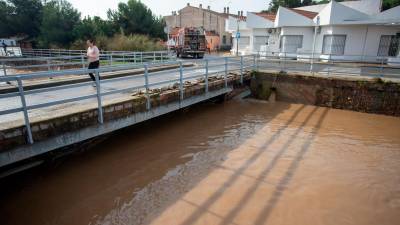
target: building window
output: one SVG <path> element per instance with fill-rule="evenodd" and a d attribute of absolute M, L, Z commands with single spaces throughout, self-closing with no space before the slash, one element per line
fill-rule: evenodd
<path fill-rule="evenodd" d="M 397 56 L 398 52 L 399 52 L 400 38 L 399 36 L 391 35 L 382 35 L 380 39 L 379 47 L 378 52 L 378 56 Z"/>
<path fill-rule="evenodd" d="M 346 40 L 346 35 L 324 35 L 323 41 L 322 54 L 337 55 L 344 55 L 345 44 Z"/>
<path fill-rule="evenodd" d="M 259 51 L 261 47 L 261 46 L 266 45 L 268 45 L 268 42 L 269 36 L 254 36 L 253 45 L 254 50 Z"/>
<path fill-rule="evenodd" d="M 302 48 L 303 39 L 303 35 L 283 35 L 281 38 L 280 44 L 280 48 L 282 52 L 289 53 L 297 53 L 298 48 Z"/>
<path fill-rule="evenodd" d="M 226 35 L 223 35 L 223 43 L 225 46 L 226 42 Z"/>

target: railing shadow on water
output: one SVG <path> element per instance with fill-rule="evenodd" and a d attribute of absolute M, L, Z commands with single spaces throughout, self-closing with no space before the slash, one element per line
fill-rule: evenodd
<path fill-rule="evenodd" d="M 255 182 L 244 194 L 240 199 L 226 215 L 221 215 L 208 209 L 223 196 L 225 190 L 235 183 L 241 176 L 245 176 L 244 171 L 248 168 L 275 142 L 282 136 L 284 131 L 295 122 L 297 117 L 304 112 L 305 106 L 303 105 L 296 110 L 288 121 L 281 127 L 269 138 L 265 142 L 257 151 L 236 170 L 232 170 L 233 174 L 223 183 L 220 188 L 215 190 L 211 196 L 209 197 L 200 205 L 183 198 L 177 199 L 175 201 L 182 201 L 190 205 L 195 207 L 194 212 L 189 215 L 185 220 L 177 225 L 188 225 L 195 224 L 201 216 L 207 213 L 213 215 L 221 220 L 220 225 L 237 224 L 233 221 L 235 217 L 251 199 L 254 193 L 262 183 L 265 183 L 266 179 L 290 146 L 305 127 L 309 124 L 310 120 L 316 116 L 315 113 L 320 109 L 316 107 L 309 113 L 294 132 L 288 139 L 279 149 L 265 168 L 258 177 L 254 178 Z M 272 195 L 266 201 L 265 207 L 261 211 L 256 219 L 254 224 L 261 225 L 266 223 L 271 213 L 288 185 L 293 177 L 300 163 L 305 155 L 309 150 L 329 110 L 325 108 L 318 118 L 316 125 L 312 126 L 309 136 L 296 154 L 285 174 L 279 180 Z"/>
<path fill-rule="evenodd" d="M 210 213 L 222 220 L 221 224 L 234 224 L 232 220 L 234 216 L 241 208 L 246 201 L 248 201 L 247 196 L 251 195 L 253 191 L 246 193 L 239 203 L 230 211 L 228 216 L 223 216 L 210 211 L 209 207 L 219 200 L 223 195 L 226 188 L 234 184 L 241 176 L 246 176 L 243 172 L 253 164 L 267 149 L 270 146 L 281 137 L 286 129 L 294 123 L 301 113 L 303 113 L 306 106 L 302 105 L 297 108 L 292 114 L 290 118 L 269 138 L 265 142 L 259 150 L 251 155 L 237 170 L 233 171 L 233 174 L 229 176 L 225 182 L 217 189 L 200 205 L 194 203 L 181 197 L 177 197 L 167 206 L 162 207 L 165 211 L 173 202 L 182 201 L 196 207 L 195 211 L 188 216 L 185 220 L 177 225 L 190 225 L 195 223 L 204 213 Z M 273 169 L 280 157 L 285 152 L 286 148 L 282 148 L 278 154 L 272 161 L 270 165 L 263 171 L 263 176 L 265 176 Z M 316 107 L 307 117 L 307 118 L 300 126 L 290 139 L 293 139 L 303 128 L 313 116 L 317 109 Z M 262 177 L 258 179 L 260 183 L 256 183 L 252 189 L 256 189 L 259 184 L 263 182 Z M 265 122 L 267 125 L 274 117 Z M 292 142 L 291 140 L 284 146 L 288 146 Z M 152 218 L 157 218 L 157 215 L 161 215 L 162 211 Z M 253 135 L 256 135 L 259 130 L 254 132 Z M 246 140 L 252 138 L 250 135 Z M 204 177 L 202 178 L 197 179 L 201 181 Z M 244 143 L 243 141 L 239 146 Z"/>

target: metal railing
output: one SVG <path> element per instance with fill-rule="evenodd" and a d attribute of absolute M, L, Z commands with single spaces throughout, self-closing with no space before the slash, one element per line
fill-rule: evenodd
<path fill-rule="evenodd" d="M 144 74 L 101 80 L 99 74 L 117 70 L 128 70 L 138 67 L 133 65 L 122 65 L 115 67 L 105 67 L 98 69 L 84 69 L 49 72 L 42 72 L 27 74 L 22 74 L 14 76 L 0 77 L 0 82 L 16 82 L 19 91 L 5 94 L 0 94 L 0 102 L 14 102 L 19 99 L 21 104 L 14 107 L 3 107 L 8 104 L 4 104 L 0 109 L 0 116 L 14 114 L 22 112 L 26 131 L 27 143 L 34 144 L 29 113 L 35 110 L 74 102 L 78 102 L 93 99 L 97 99 L 98 121 L 101 125 L 104 121 L 103 114 L 103 101 L 106 96 L 111 96 L 117 94 L 135 93 L 143 91 L 146 98 L 146 110 L 151 110 L 151 104 L 150 93 L 152 88 L 160 88 L 178 84 L 180 96 L 180 100 L 184 100 L 184 95 L 185 83 L 199 79 L 203 79 L 205 86 L 205 93 L 209 93 L 209 79 L 214 77 L 224 80 L 224 87 L 228 88 L 228 80 L 229 72 L 239 71 L 240 81 L 243 82 L 244 71 L 256 69 L 256 55 L 250 56 L 216 58 L 212 60 L 205 59 L 196 61 L 198 67 L 183 68 L 183 62 L 179 62 L 179 68 L 164 71 L 150 72 L 149 69 L 153 66 L 157 66 L 157 63 L 152 64 L 146 63 L 141 67 L 144 69 Z M 82 88 L 92 84 L 92 82 L 88 82 L 29 90 L 24 90 L 24 82 L 35 79 L 69 75 L 80 75 L 89 73 L 90 72 L 95 74 L 95 89 L 88 94 L 82 96 L 77 88 Z M 30 103 L 30 97 L 48 93 L 55 95 L 59 93 L 65 93 L 65 91 L 69 91 L 71 97 L 66 97 L 62 94 L 53 101 L 43 101 L 45 98 L 40 97 L 41 103 Z M 105 84 L 113 86 L 110 88 L 104 89 Z"/>
<path fill-rule="evenodd" d="M 63 56 L 57 56 L 35 57 L 35 56 L 20 58 L 10 58 L 0 59 L 1 70 L 4 76 L 12 74 L 26 73 L 26 71 L 54 71 L 72 68 L 86 68 L 88 64 L 85 53 L 78 53 L 81 55 Z M 162 62 L 175 61 L 177 56 L 169 54 L 167 51 L 156 51 L 154 52 L 103 52 L 100 55 L 100 64 L 103 66 L 110 66 L 122 64 L 141 64 L 149 62 L 153 63 L 158 62 Z"/>
<path fill-rule="evenodd" d="M 315 74 L 331 75 L 350 76 L 384 77 L 385 78 L 400 78 L 400 58 L 381 56 L 343 55 L 329 55 L 318 53 L 308 53 L 304 52 L 298 53 L 276 52 L 260 52 L 258 54 L 258 65 L 261 69 L 272 70 L 280 72 L 303 72 Z"/>
<path fill-rule="evenodd" d="M 88 50 L 81 50 L 61 49 L 30 49 L 22 48 L 21 51 L 23 56 L 30 57 L 50 57 L 71 56 L 77 56 L 86 55 L 87 51 Z M 145 52 L 135 51 L 110 51 L 100 50 L 100 54 L 108 55 L 113 54 L 131 54 L 135 53 L 138 54 L 145 53 L 149 53 L 150 56 L 152 53 L 167 52 L 166 50 L 164 51 L 149 51 Z"/>

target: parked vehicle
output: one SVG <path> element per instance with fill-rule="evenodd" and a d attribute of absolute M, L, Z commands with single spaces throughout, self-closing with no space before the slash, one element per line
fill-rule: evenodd
<path fill-rule="evenodd" d="M 175 48 L 177 53 L 177 57 L 181 57 L 182 58 L 184 57 L 203 58 L 206 51 L 206 41 L 205 32 L 203 28 L 199 28 L 191 27 L 189 28 L 181 28 L 179 31 L 179 35 L 178 42 Z"/>

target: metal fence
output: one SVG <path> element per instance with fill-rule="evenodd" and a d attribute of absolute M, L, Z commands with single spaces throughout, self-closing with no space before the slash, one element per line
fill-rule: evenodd
<path fill-rule="evenodd" d="M 301 72 L 305 73 L 329 75 L 353 76 L 383 77 L 388 78 L 400 78 L 400 58 L 391 58 L 379 56 L 346 55 L 324 55 L 320 53 L 314 53 L 304 52 L 298 53 L 276 52 L 258 52 L 258 58 L 257 62 L 260 69 L 277 71 L 280 72 Z"/>
<path fill-rule="evenodd" d="M 117 70 L 121 71 L 126 70 L 130 70 L 138 67 L 133 65 L 122 65 L 115 67 L 105 67 L 98 69 L 84 69 L 50 72 L 41 72 L 26 74 L 22 74 L 14 76 L 0 77 L 0 82 L 15 82 L 19 91 L 5 94 L 0 94 L 0 102 L 8 102 L 9 104 L 0 104 L 0 116 L 14 114 L 22 112 L 26 129 L 27 140 L 30 144 L 34 143 L 29 115 L 32 111 L 74 102 L 79 102 L 96 99 L 97 100 L 98 122 L 103 123 L 103 116 L 104 98 L 119 94 L 131 94 L 139 91 L 143 92 L 146 98 L 146 109 L 150 111 L 151 105 L 150 94 L 151 89 L 178 85 L 180 96 L 180 101 L 184 99 L 184 84 L 201 78 L 205 84 L 205 93 L 209 93 L 209 80 L 216 77 L 224 80 L 226 89 L 228 86 L 228 77 L 230 72 L 236 71 L 240 76 L 240 81 L 243 82 L 244 71 L 256 69 L 256 55 L 250 56 L 216 58 L 211 60 L 205 59 L 196 61 L 197 66 L 187 68 L 183 67 L 183 63 L 179 61 L 179 68 L 155 72 L 149 72 L 150 68 L 159 64 L 155 63 L 153 64 L 145 63 L 142 67 L 144 70 L 144 74 L 101 80 L 99 74 Z M 39 78 L 45 78 L 70 75 L 80 75 L 89 73 L 90 72 L 95 74 L 95 87 L 87 94 L 82 96 L 79 88 L 86 88 L 94 82 L 88 82 L 66 85 L 49 87 L 32 90 L 24 90 L 24 82 Z M 57 95 L 52 99 L 45 99 L 50 95 Z M 31 101 L 34 97 L 41 100 L 38 102 Z M 10 104 L 17 101 L 21 104 Z M 105 84 L 112 88 L 104 88 Z M 68 91 L 69 95 L 62 95 Z"/>
<path fill-rule="evenodd" d="M 59 49 L 30 49 L 22 48 L 21 51 L 23 56 L 30 57 L 50 57 L 71 56 L 77 56 L 86 55 L 87 51 L 88 50 L 81 50 Z M 119 55 L 128 54 L 135 54 L 139 55 L 143 53 L 150 53 L 145 55 L 149 56 L 154 53 L 166 52 L 168 51 L 149 51 L 145 52 L 135 51 L 108 51 L 100 50 L 100 54 L 108 55 L 113 54 Z"/>
<path fill-rule="evenodd" d="M 63 55 L 59 56 L 52 54 L 43 57 L 39 55 L 24 55 L 30 57 L 22 57 L 0 59 L 0 63 L 3 74 L 5 76 L 12 74 L 26 73 L 28 71 L 54 71 L 75 68 L 86 68 L 88 64 L 85 53 L 77 50 L 75 55 L 75 53 L 70 56 Z M 100 57 L 100 64 L 103 66 L 109 66 L 132 63 L 135 64 L 142 64 L 148 62 L 154 63 L 157 62 L 162 62 L 175 61 L 177 56 L 169 54 L 167 51 L 155 51 L 153 52 L 101 52 Z M 76 51 L 72 50 L 68 50 L 71 51 Z"/>

